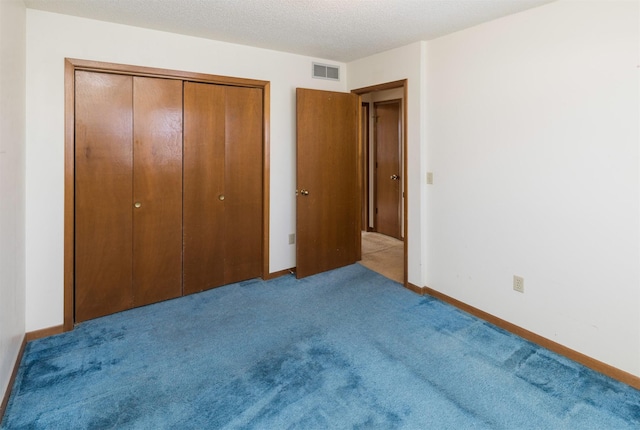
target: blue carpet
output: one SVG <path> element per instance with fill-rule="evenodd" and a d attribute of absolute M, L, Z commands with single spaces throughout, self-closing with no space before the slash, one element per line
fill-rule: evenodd
<path fill-rule="evenodd" d="M 67 333 L 28 343 L 1 429 L 327 429 L 640 429 L 640 392 L 521 339 L 435 299 L 417 295 L 358 264 L 300 280 L 288 276 L 269 281 L 252 280 L 86 322 Z"/>

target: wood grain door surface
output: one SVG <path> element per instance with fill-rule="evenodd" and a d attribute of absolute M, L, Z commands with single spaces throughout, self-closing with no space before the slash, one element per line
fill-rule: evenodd
<path fill-rule="evenodd" d="M 181 81 L 79 71 L 76 75 L 76 159 L 75 252 L 75 318 L 78 322 L 182 295 L 181 275 L 182 267 L 182 87 Z"/>
<path fill-rule="evenodd" d="M 388 102 L 378 102 L 374 104 L 376 120 L 375 125 L 375 202 L 376 206 L 375 213 L 375 228 L 377 232 L 402 240 L 401 227 L 401 197 L 402 193 L 401 182 L 401 140 L 400 101 L 396 100 Z"/>
<path fill-rule="evenodd" d="M 75 148 L 75 304 L 76 321 L 82 321 L 130 308 L 133 304 L 133 263 L 132 238 L 133 224 L 132 199 L 133 161 L 132 105 L 133 91 L 132 78 L 128 76 L 78 71 L 76 75 L 75 114 L 76 127 Z"/>
<path fill-rule="evenodd" d="M 263 98 L 262 89 L 187 82 L 179 80 L 84 71 L 75 71 L 75 321 L 81 321 L 262 275 L 263 157 Z"/>
<path fill-rule="evenodd" d="M 133 247 L 133 275 L 134 307 L 182 296 L 182 81 L 141 77 L 133 77 L 133 133 L 134 137 L 133 162 L 133 206 Z"/>
<path fill-rule="evenodd" d="M 183 284 L 185 295 L 224 284 L 224 203 L 221 199 L 225 193 L 224 186 L 225 164 L 224 149 L 225 131 L 225 90 L 223 86 L 185 82 L 184 87 L 184 189 L 183 204 L 184 216 L 183 239 Z"/>
<path fill-rule="evenodd" d="M 225 109 L 225 235 L 225 284 L 262 276 L 262 192 L 262 162 L 263 158 L 262 147 L 263 126 L 262 121 L 262 88 L 228 87 L 226 88 Z"/>
<path fill-rule="evenodd" d="M 355 263 L 360 239 L 359 218 L 358 161 L 357 157 L 358 135 L 358 96 L 353 94 L 304 89 L 298 88 L 297 93 L 297 204 L 297 277 L 300 278 Z"/>
<path fill-rule="evenodd" d="M 370 140 L 369 129 L 370 125 L 369 121 L 370 111 L 370 104 L 367 102 L 361 102 L 360 130 L 361 135 L 360 152 L 358 156 L 360 160 L 361 170 L 361 231 L 369 231 L 369 204 L 370 200 L 369 195 L 369 152 L 369 144 Z"/>
<path fill-rule="evenodd" d="M 185 82 L 184 113 L 185 128 L 184 143 L 184 294 L 200 291 L 262 275 L 262 90 L 257 88 L 229 87 L 209 84 Z"/>

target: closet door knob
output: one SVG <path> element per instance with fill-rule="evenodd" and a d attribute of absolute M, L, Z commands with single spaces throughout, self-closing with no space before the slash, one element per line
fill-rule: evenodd
<path fill-rule="evenodd" d="M 134 205 L 135 208 L 140 208 L 142 206 L 140 202 L 135 202 Z"/>
<path fill-rule="evenodd" d="M 225 197 L 224 195 L 219 195 L 219 197 L 218 197 L 220 201 L 222 201 L 226 198 Z"/>

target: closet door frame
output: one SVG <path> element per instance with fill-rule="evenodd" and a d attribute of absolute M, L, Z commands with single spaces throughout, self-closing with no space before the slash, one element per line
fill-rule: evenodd
<path fill-rule="evenodd" d="M 269 216 L 270 140 L 270 81 L 265 81 L 163 69 L 69 58 L 65 58 L 65 132 L 64 227 L 64 314 L 63 331 L 69 331 L 73 329 L 75 322 L 74 310 L 75 296 L 75 156 L 75 72 L 81 70 L 85 71 L 160 78 L 205 83 L 237 86 L 262 89 L 263 101 L 263 130 L 262 143 L 263 147 L 262 168 L 262 278 L 267 279 L 271 277 L 269 271 Z"/>

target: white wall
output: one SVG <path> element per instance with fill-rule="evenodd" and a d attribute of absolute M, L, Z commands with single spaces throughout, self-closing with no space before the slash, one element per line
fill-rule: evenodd
<path fill-rule="evenodd" d="M 274 272 L 295 266 L 295 247 L 288 244 L 288 235 L 295 232 L 295 87 L 301 87 L 339 91 L 346 91 L 346 81 L 336 82 L 311 78 L 311 61 L 340 65 L 342 74 L 346 75 L 345 65 L 325 60 L 155 31 L 33 10 L 27 10 L 27 180 L 27 331 L 59 325 L 63 322 L 63 203 L 64 144 L 63 67 L 65 57 L 111 62 L 265 80 L 271 81 L 271 139 L 270 270 Z"/>
<path fill-rule="evenodd" d="M 420 215 L 424 212 L 424 189 L 420 179 L 426 175 L 423 171 L 424 165 L 426 135 L 425 130 L 425 110 L 424 101 L 426 97 L 425 42 L 418 42 L 348 63 L 348 88 L 351 90 L 404 79 L 408 79 L 407 116 L 407 141 L 408 219 L 407 232 L 408 260 L 408 282 L 419 286 L 423 284 L 424 246 L 425 242 L 424 229 L 424 221 Z"/>
<path fill-rule="evenodd" d="M 26 10 L 22 0 L 1 0 L 0 5 L 0 401 L 4 396 L 25 331 L 25 238 L 24 221 L 25 199 L 25 89 L 26 47 Z"/>
<path fill-rule="evenodd" d="M 422 213 L 428 228 L 426 285 L 529 330 L 635 375 L 640 375 L 639 132 L 640 101 L 639 88 L 639 3 L 622 1 L 572 2 L 559 1 L 434 40 L 427 44 L 428 69 L 427 170 L 434 172 L 434 185 L 427 187 L 427 211 Z M 513 274 L 524 276 L 525 294 L 512 291 Z"/>

